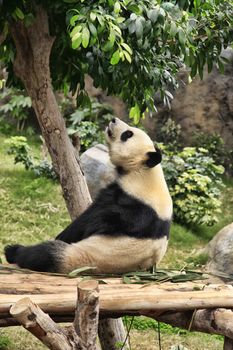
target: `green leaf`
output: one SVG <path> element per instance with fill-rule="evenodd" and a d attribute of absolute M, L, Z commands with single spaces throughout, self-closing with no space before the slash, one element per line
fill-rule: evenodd
<path fill-rule="evenodd" d="M 132 53 L 133 53 L 131 48 L 130 48 L 128 44 L 124 43 L 121 43 L 121 47 L 122 46 L 127 50 L 130 55 L 132 55 Z"/>
<path fill-rule="evenodd" d="M 185 33 L 184 33 L 183 29 L 179 28 L 178 33 L 178 38 L 181 45 L 184 45 L 186 41 Z"/>
<path fill-rule="evenodd" d="M 20 8 L 16 7 L 16 8 L 14 12 L 17 17 L 21 20 L 25 19 L 24 18 L 24 14 Z"/>
<path fill-rule="evenodd" d="M 130 109 L 129 117 L 134 120 L 134 123 L 137 124 L 138 124 L 138 123 L 140 119 L 140 115 L 141 115 L 139 106 L 136 102 L 135 106 Z"/>
<path fill-rule="evenodd" d="M 117 15 L 120 11 L 121 9 L 121 6 L 119 2 L 117 0 L 114 5 L 114 11 Z"/>
<path fill-rule="evenodd" d="M 90 18 L 92 22 L 94 22 L 97 16 L 95 16 L 97 15 L 93 12 L 90 13 Z"/>
<path fill-rule="evenodd" d="M 218 68 L 221 74 L 224 74 L 225 68 L 224 62 L 222 62 L 221 57 L 218 59 L 217 65 L 218 63 Z"/>
<path fill-rule="evenodd" d="M 75 49 L 79 48 L 82 42 L 82 33 L 80 32 L 75 35 L 75 38 L 74 41 L 72 37 L 72 48 Z"/>
<path fill-rule="evenodd" d="M 137 18 L 136 23 L 135 21 L 136 31 L 136 35 L 139 40 L 142 36 L 143 34 L 143 28 L 142 23 L 140 18 Z"/>
<path fill-rule="evenodd" d="M 147 13 L 148 18 L 153 22 L 151 23 L 155 23 L 157 20 L 160 12 L 159 11 L 159 7 L 156 7 L 156 8 L 149 10 Z"/>
<path fill-rule="evenodd" d="M 82 27 L 83 26 L 79 25 L 75 27 L 74 27 L 70 34 L 70 35 L 72 38 L 72 40 L 74 40 L 80 35 L 78 34 L 82 31 Z"/>
<path fill-rule="evenodd" d="M 78 20 L 79 16 L 80 15 L 75 15 L 71 17 L 70 20 L 70 25 L 73 26 L 75 25 L 76 20 Z"/>
<path fill-rule="evenodd" d="M 116 38 L 115 32 L 112 30 L 111 30 L 109 35 L 109 39 L 108 37 L 110 43 L 112 44 L 112 47 L 115 42 Z"/>
<path fill-rule="evenodd" d="M 124 55 L 126 59 L 130 64 L 132 61 L 130 54 L 125 50 L 123 50 Z"/>
<path fill-rule="evenodd" d="M 96 28 L 93 24 L 93 23 L 90 22 L 88 23 L 89 29 L 91 33 L 94 37 L 97 37 L 97 32 Z"/>
<path fill-rule="evenodd" d="M 137 19 L 137 15 L 134 13 L 133 12 L 130 16 L 130 18 L 133 22 L 134 21 Z"/>
<path fill-rule="evenodd" d="M 117 17 L 116 22 L 119 24 L 124 22 L 125 21 L 125 17 Z"/>
<path fill-rule="evenodd" d="M 120 59 L 120 53 L 119 49 L 115 51 L 112 56 L 111 59 L 110 63 L 113 65 L 119 64 L 118 63 Z"/>
<path fill-rule="evenodd" d="M 173 20 L 171 23 L 170 29 L 170 33 L 172 37 L 175 37 L 176 33 L 177 35 L 177 30 L 178 30 L 175 22 Z"/>
<path fill-rule="evenodd" d="M 109 51 L 113 48 L 114 44 L 114 42 L 107 41 L 109 42 L 105 43 L 103 47 L 102 48 L 104 52 L 108 52 Z"/>
<path fill-rule="evenodd" d="M 28 27 L 32 24 L 35 18 L 35 16 L 31 13 L 29 13 L 25 15 L 24 20 L 25 26 Z"/>
<path fill-rule="evenodd" d="M 88 28 L 86 27 L 85 26 L 82 32 L 82 45 L 84 48 L 88 48 L 87 47 L 89 43 L 90 36 L 90 32 Z"/>
<path fill-rule="evenodd" d="M 95 267 L 94 267 L 87 266 L 83 267 L 76 269 L 72 271 L 67 275 L 70 277 L 74 277 L 81 273 L 92 270 L 94 270 L 97 268 Z"/>
<path fill-rule="evenodd" d="M 210 29 L 207 27 L 205 27 L 205 29 L 208 39 L 211 39 L 211 35 L 212 37 Z"/>
<path fill-rule="evenodd" d="M 136 26 L 135 22 L 131 22 L 128 27 L 129 33 L 132 34 L 136 31 Z"/>

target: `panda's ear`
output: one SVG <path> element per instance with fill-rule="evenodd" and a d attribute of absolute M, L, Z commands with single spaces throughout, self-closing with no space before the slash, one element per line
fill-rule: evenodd
<path fill-rule="evenodd" d="M 145 163 L 147 167 L 151 168 L 156 166 L 157 164 L 161 163 L 162 157 L 161 151 L 160 151 L 157 147 L 155 152 L 147 152 L 147 154 L 146 154 L 148 158 L 147 159 Z"/>

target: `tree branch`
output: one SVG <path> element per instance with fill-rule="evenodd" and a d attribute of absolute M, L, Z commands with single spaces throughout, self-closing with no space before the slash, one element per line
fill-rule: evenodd
<path fill-rule="evenodd" d="M 98 347 L 96 345 L 96 340 L 98 332 L 99 308 L 99 294 L 98 281 L 91 280 L 79 282 L 77 290 L 78 294 L 76 309 L 74 324 L 74 327 L 83 344 L 85 344 L 85 350 L 98 350 Z"/>
<path fill-rule="evenodd" d="M 73 337 L 67 336 L 67 332 L 61 327 L 58 325 L 46 314 L 35 304 L 28 298 L 23 298 L 13 305 L 10 310 L 10 314 L 26 329 L 32 333 L 35 336 L 44 344 L 50 349 L 55 350 L 72 350 L 75 348 L 77 348 L 80 342 L 78 337 L 73 331 Z"/>

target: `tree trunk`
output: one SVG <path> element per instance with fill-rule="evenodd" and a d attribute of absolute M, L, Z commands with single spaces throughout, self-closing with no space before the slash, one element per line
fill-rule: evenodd
<path fill-rule="evenodd" d="M 16 47 L 17 54 L 14 63 L 14 70 L 17 77 L 23 82 L 28 94 L 32 100 L 32 104 L 38 119 L 42 133 L 51 156 L 53 166 L 59 177 L 63 193 L 67 208 L 72 219 L 77 217 L 91 204 L 91 199 L 79 161 L 76 156 L 66 130 L 65 123 L 61 115 L 53 90 L 51 81 L 49 60 L 52 46 L 55 38 L 51 37 L 49 32 L 48 17 L 46 12 L 43 7 L 37 6 L 35 20 L 31 25 L 26 27 L 22 21 L 12 22 L 10 25 L 10 31 Z M 119 322 L 119 335 L 123 332 L 122 324 Z M 108 321 L 111 328 L 112 321 Z M 123 341 L 123 339 L 118 339 L 118 341 Z"/>
<path fill-rule="evenodd" d="M 129 349 L 128 339 L 127 341 L 126 339 L 127 335 L 123 324 L 122 319 L 118 319 L 108 318 L 109 319 L 104 319 L 100 321 L 99 326 L 99 333 L 100 341 L 102 348 L 102 350 L 113 350 L 118 349 L 125 350 Z M 119 343 L 122 344 L 119 348 Z M 124 347 L 122 347 L 123 345 L 124 343 Z"/>
<path fill-rule="evenodd" d="M 63 195 L 71 218 L 74 219 L 78 216 L 88 207 L 91 202 L 90 195 L 78 160 L 76 159 L 74 150 L 66 131 L 65 123 L 61 115 L 53 90 L 51 82 L 49 61 L 51 50 L 54 40 L 49 34 L 47 13 L 42 7 L 38 7 L 35 20 L 28 28 L 20 21 L 12 22 L 10 26 L 10 31 L 16 46 L 17 54 L 14 63 L 14 70 L 16 75 L 23 83 L 28 93 L 32 100 L 32 104 L 38 119 L 41 129 L 44 138 L 50 154 L 54 168 L 59 177 L 63 192 Z"/>
<path fill-rule="evenodd" d="M 224 340 L 224 346 L 223 350 L 233 350 L 233 340 L 227 337 L 225 337 Z"/>
<path fill-rule="evenodd" d="M 96 340 L 98 332 L 99 308 L 99 294 L 98 281 L 94 280 L 89 280 L 85 281 L 81 281 L 78 285 L 77 292 L 78 290 L 78 295 L 75 314 L 74 327 L 82 342 L 85 346 L 85 350 L 98 350 L 99 348 L 96 344 Z"/>

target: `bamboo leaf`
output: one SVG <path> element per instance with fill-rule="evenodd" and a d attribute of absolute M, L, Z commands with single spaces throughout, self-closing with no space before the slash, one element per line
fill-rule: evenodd
<path fill-rule="evenodd" d="M 67 275 L 70 277 L 74 277 L 81 273 L 92 270 L 94 270 L 97 268 L 95 267 L 94 267 L 87 266 L 83 267 L 76 269 L 72 271 Z"/>

